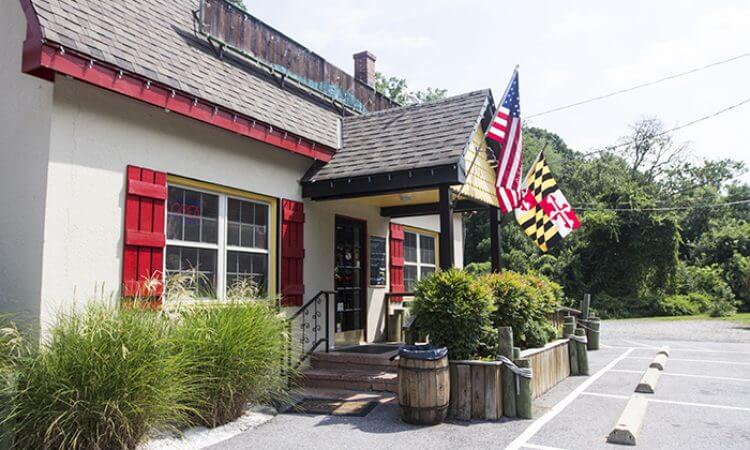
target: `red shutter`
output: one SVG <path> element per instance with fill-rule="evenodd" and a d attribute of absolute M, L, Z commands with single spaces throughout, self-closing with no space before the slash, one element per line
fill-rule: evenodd
<path fill-rule="evenodd" d="M 282 203 L 281 250 L 281 282 L 282 306 L 299 306 L 303 305 L 304 285 L 303 277 L 304 249 L 304 225 L 305 219 L 303 203 L 284 199 Z"/>
<path fill-rule="evenodd" d="M 404 233 L 403 226 L 395 223 L 390 223 L 390 282 L 391 292 L 404 292 Z M 399 302 L 403 301 L 403 297 L 391 297 L 391 302 Z"/>
<path fill-rule="evenodd" d="M 123 296 L 127 297 L 140 296 L 145 297 L 161 295 L 163 290 L 163 274 L 164 252 L 166 244 L 165 225 L 165 211 L 167 195 L 166 178 L 165 173 L 132 166 L 127 167 L 127 185 L 125 207 L 125 228 L 123 262 Z"/>

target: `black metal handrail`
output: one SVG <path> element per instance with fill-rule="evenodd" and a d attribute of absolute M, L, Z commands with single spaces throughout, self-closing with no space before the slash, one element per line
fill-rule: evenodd
<path fill-rule="evenodd" d="M 336 294 L 335 291 L 323 291 L 319 292 L 297 310 L 288 320 L 288 333 L 287 366 L 292 370 L 299 368 L 321 344 L 325 344 L 325 351 L 328 352 L 331 346 L 330 333 L 330 320 L 329 316 L 331 296 Z M 294 339 L 299 345 L 299 352 L 295 362 Z M 295 336 L 294 332 L 295 322 L 299 322 L 299 335 Z"/>

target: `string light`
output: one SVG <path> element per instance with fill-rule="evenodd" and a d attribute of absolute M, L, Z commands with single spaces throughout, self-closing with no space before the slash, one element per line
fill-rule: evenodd
<path fill-rule="evenodd" d="M 639 208 L 608 208 L 586 207 L 573 207 L 577 211 L 602 211 L 625 212 L 655 212 L 678 211 L 697 209 L 709 209 L 726 207 L 745 204 L 750 204 L 750 199 L 746 199 L 740 200 L 716 204 L 709 204 L 688 206 Z"/>

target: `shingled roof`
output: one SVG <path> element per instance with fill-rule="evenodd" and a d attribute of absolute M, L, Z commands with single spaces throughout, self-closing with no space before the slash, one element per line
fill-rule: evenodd
<path fill-rule="evenodd" d="M 363 176 L 459 163 L 466 147 L 478 122 L 483 116 L 491 100 L 490 90 L 481 90 L 437 101 L 345 118 L 343 124 L 343 147 L 335 154 L 330 162 L 308 177 L 308 182 Z"/>
<path fill-rule="evenodd" d="M 317 104 L 278 84 L 253 72 L 230 58 L 219 59 L 205 41 L 194 34 L 192 12 L 198 8 L 200 0 L 78 0 L 74 1 L 52 0 L 31 0 L 40 22 L 45 39 L 181 91 L 219 105 L 332 148 L 339 148 L 340 116 L 334 111 Z"/>

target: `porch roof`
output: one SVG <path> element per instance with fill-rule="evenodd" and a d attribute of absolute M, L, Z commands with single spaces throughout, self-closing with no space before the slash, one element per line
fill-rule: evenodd
<path fill-rule="evenodd" d="M 345 118 L 343 122 L 343 146 L 327 164 L 314 167 L 303 180 L 303 192 L 306 197 L 317 199 L 379 194 L 432 188 L 445 184 L 452 185 L 463 184 L 466 180 L 466 163 L 464 157 L 477 131 L 491 119 L 494 104 L 490 90 L 480 90 L 441 100 Z"/>

